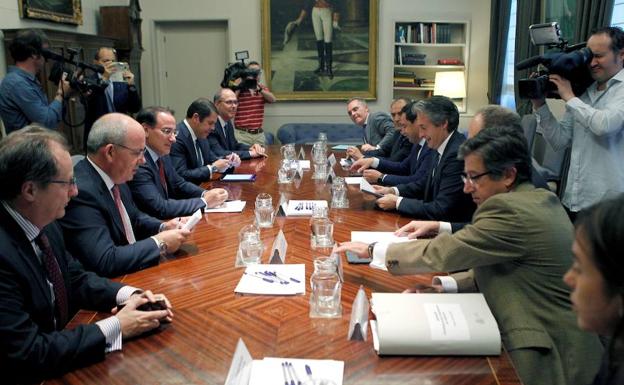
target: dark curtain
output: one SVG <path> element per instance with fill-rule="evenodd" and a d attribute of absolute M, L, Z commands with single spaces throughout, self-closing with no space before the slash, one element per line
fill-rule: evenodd
<path fill-rule="evenodd" d="M 614 0 L 576 0 L 576 14 L 578 18 L 574 35 L 574 43 L 580 42 L 584 42 L 589 38 L 592 31 L 597 28 L 608 26 L 610 25 L 614 3 Z"/>
<path fill-rule="evenodd" d="M 490 35 L 489 58 L 489 64 L 488 99 L 490 104 L 500 104 L 502 88 L 505 60 L 505 56 L 507 48 L 511 2 L 510 0 L 491 0 Z"/>
<path fill-rule="evenodd" d="M 515 48 L 515 63 L 539 54 L 539 49 L 531 43 L 528 27 L 532 24 L 540 23 L 542 19 L 541 11 L 542 11 L 542 0 L 517 0 L 517 16 Z M 521 116 L 532 112 L 532 108 L 529 99 L 520 99 L 517 87 L 515 87 L 515 93 L 516 105 L 518 112 Z M 531 72 L 535 71 L 535 67 L 524 70 L 515 72 L 515 79 L 516 85 L 518 79 L 523 79 L 528 77 Z"/>

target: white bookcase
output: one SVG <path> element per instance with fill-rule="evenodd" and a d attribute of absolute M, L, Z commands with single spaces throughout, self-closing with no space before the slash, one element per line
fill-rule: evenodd
<path fill-rule="evenodd" d="M 468 74 L 470 30 L 468 21 L 459 22 L 435 21 L 396 21 L 394 25 L 394 53 L 393 94 L 394 98 L 402 96 L 417 100 L 426 98 L 434 94 L 436 72 L 463 72 L 464 80 L 463 90 L 467 90 Z M 461 112 L 466 112 L 466 96 L 459 98 L 453 98 Z"/>

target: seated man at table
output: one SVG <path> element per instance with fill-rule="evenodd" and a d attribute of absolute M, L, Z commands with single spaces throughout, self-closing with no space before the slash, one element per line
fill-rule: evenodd
<path fill-rule="evenodd" d="M 351 167 L 351 171 L 359 173 L 363 173 L 363 177 L 371 183 L 376 183 L 391 186 L 413 182 L 426 181 L 433 156 L 433 152 L 427 145 L 425 139 L 421 138 L 419 128 L 416 124 L 416 114 L 414 108 L 415 102 L 411 102 L 403 107 L 400 117 L 401 137 L 406 137 L 412 143 L 412 147 L 408 157 L 400 161 L 391 161 L 387 159 L 375 157 L 369 157 L 360 159 L 353 163 Z"/>
<path fill-rule="evenodd" d="M 218 112 L 218 120 L 216 124 L 216 129 L 207 136 L 212 150 L 217 156 L 222 157 L 226 156 L 232 152 L 236 153 L 243 160 L 265 156 L 265 149 L 260 144 L 256 143 L 250 146 L 246 144 L 238 142 L 234 133 L 233 120 L 236 114 L 238 103 L 237 95 L 231 89 L 225 88 L 221 88 L 214 96 L 214 103 Z"/>
<path fill-rule="evenodd" d="M 188 107 L 185 119 L 176 125 L 177 132 L 176 139 L 171 148 L 171 160 L 178 174 L 188 181 L 197 184 L 209 181 L 216 172 L 222 173 L 240 164 L 240 157 L 232 151 L 220 159 L 211 149 L 207 136 L 214 131 L 218 115 L 217 109 L 211 101 L 205 98 L 198 98 Z"/>
<path fill-rule="evenodd" d="M 412 112 L 416 117 L 416 127 L 419 131 L 420 138 L 424 138 L 434 153 L 430 168 L 427 173 L 428 177 L 406 184 L 401 184 L 395 187 L 384 187 L 373 185 L 377 192 L 385 195 L 377 200 L 377 205 L 384 210 L 396 209 L 399 213 L 419 219 L 440 220 L 466 222 L 470 220 L 475 207 L 467 195 L 463 193 L 461 175 L 464 165 L 463 160 L 457 158 L 457 152 L 460 145 L 464 142 L 465 138 L 457 129 L 459 122 L 459 113 L 457 107 L 449 98 L 442 96 L 434 96 L 428 99 L 416 102 L 411 108 Z"/>
<path fill-rule="evenodd" d="M 465 160 L 464 189 L 478 205 L 473 221 L 455 234 L 442 233 L 432 240 L 417 240 L 394 244 L 349 242 L 341 245 L 337 251 L 350 250 L 363 257 L 371 256 L 371 266 L 386 267 L 391 274 L 414 274 L 436 271 L 449 271 L 472 270 L 450 276 L 434 278 L 435 286 L 417 289 L 441 292 L 462 292 L 479 290 L 484 296 L 498 323 L 503 343 L 525 385 L 580 385 L 589 383 L 599 367 L 602 347 L 597 337 L 581 331 L 576 326 L 575 316 L 570 308 L 570 290 L 561 279 L 572 262 L 570 252 L 572 242 L 573 228 L 556 195 L 543 189 L 537 189 L 530 183 L 531 175 L 530 159 L 525 138 L 518 131 L 507 128 L 486 128 L 461 146 L 459 156 Z"/>
<path fill-rule="evenodd" d="M 170 110 L 163 107 L 148 107 L 138 112 L 136 119 L 145 129 L 147 143 L 145 153 L 145 163 L 139 166 L 135 176 L 128 184 L 132 192 L 133 198 L 140 210 L 159 219 L 165 219 L 190 215 L 199 209 L 216 207 L 224 203 L 228 196 L 227 192 L 221 188 L 205 190 L 185 180 L 179 176 L 173 166 L 169 155 L 172 144 L 176 142 L 176 121 Z"/>
<path fill-rule="evenodd" d="M 158 264 L 161 257 L 176 251 L 189 234 L 189 230 L 179 229 L 179 219 L 163 222 L 138 210 L 126 182 L 132 179 L 138 167 L 145 162 L 144 156 L 145 146 L 145 131 L 141 125 L 129 116 L 117 113 L 105 115 L 96 121 L 91 129 L 87 143 L 87 157 L 76 164 L 74 170 L 79 193 L 68 205 L 66 215 L 61 221 L 67 243 L 68 250 L 79 259 L 87 269 L 108 277 L 117 276 L 146 268 Z"/>
<path fill-rule="evenodd" d="M 390 142 L 385 142 L 377 148 L 363 152 L 356 147 L 349 147 L 346 152 L 349 157 L 355 160 L 358 160 L 364 157 L 373 157 L 384 158 L 390 161 L 395 161 L 399 162 L 407 158 L 412 148 L 412 144 L 402 133 L 402 126 L 401 121 L 402 109 L 412 101 L 401 97 L 393 100 L 390 106 L 391 116 L 394 128 L 398 133 L 394 135 L 394 140 Z M 369 148 L 367 144 L 363 147 Z"/>
<path fill-rule="evenodd" d="M 361 152 L 371 151 L 383 148 L 391 147 L 399 134 L 395 129 L 391 118 L 386 112 L 381 112 L 369 113 L 369 109 L 366 101 L 360 98 L 353 98 L 348 101 L 347 107 L 347 111 L 350 118 L 356 125 L 362 127 L 362 138 L 364 143 L 360 148 Z"/>
<path fill-rule="evenodd" d="M 0 315 L 0 368 L 3 384 L 38 382 L 61 375 L 73 369 L 95 363 L 104 359 L 106 353 L 122 349 L 122 339 L 134 337 L 159 326 L 160 322 L 171 321 L 173 315 L 168 301 L 162 296 L 166 306 L 163 310 L 141 311 L 136 308 L 157 299 L 154 294 L 102 278 L 86 270 L 66 251 L 61 230 L 55 220 L 63 216 L 68 201 L 77 194 L 70 157 L 65 139 L 59 134 L 36 126 L 27 126 L 0 141 L 0 178 L 4 184 L 0 192 Z M 102 312 L 108 312 L 122 302 L 126 306 L 120 310 L 113 310 L 114 315 L 90 324 L 77 325 L 71 329 L 64 329 L 77 310 L 86 309 Z"/>

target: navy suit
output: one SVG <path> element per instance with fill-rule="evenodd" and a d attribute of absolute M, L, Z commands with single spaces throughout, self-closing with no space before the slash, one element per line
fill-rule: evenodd
<path fill-rule="evenodd" d="M 200 198 L 205 190 L 185 180 L 178 175 L 173 166 L 169 156 L 162 156 L 167 188 L 166 191 L 161 182 L 158 165 L 153 160 L 147 149 L 145 155 L 146 163 L 140 166 L 132 180 L 128 182 L 136 205 L 142 211 L 157 218 L 166 219 L 193 214 L 197 209 L 204 208 L 205 204 Z"/>
<path fill-rule="evenodd" d="M 240 143 L 236 140 L 233 127 L 230 121 L 226 122 L 225 135 L 220 120 L 217 120 L 214 131 L 208 135 L 208 139 L 210 147 L 217 157 L 223 157 L 228 155 L 233 152 L 239 155 L 241 160 L 252 159 L 249 150 L 250 146 L 246 144 Z"/>
<path fill-rule="evenodd" d="M 461 179 L 465 161 L 457 159 L 458 150 L 465 138 L 460 132 L 453 131 L 442 155 L 436 165 L 436 150 L 432 150 L 434 154 L 432 163 L 425 184 L 421 181 L 397 186 L 401 197 L 405 197 L 401 202 L 398 208 L 399 212 L 418 219 L 457 222 L 469 222 L 475 209 L 475 205 L 469 195 L 463 192 L 464 185 Z M 435 167 L 435 175 L 432 174 Z"/>
<path fill-rule="evenodd" d="M 377 170 L 385 174 L 382 184 L 392 186 L 413 182 L 424 181 L 427 179 L 433 157 L 433 152 L 425 143 L 421 149 L 420 144 L 413 144 L 409 156 L 401 161 L 395 162 L 380 158 Z"/>
<path fill-rule="evenodd" d="M 384 158 L 390 161 L 396 162 L 400 162 L 409 156 L 412 146 L 412 145 L 407 138 L 395 130 L 394 139 L 389 142 L 385 142 L 381 144 L 379 149 L 363 152 L 364 157 L 373 157 Z"/>
<path fill-rule="evenodd" d="M 211 164 L 218 159 L 218 158 L 210 148 L 209 141 L 205 138 L 199 138 L 197 141 L 202 152 L 203 163 L 198 159 L 195 145 L 192 136 L 183 121 L 176 125 L 177 131 L 176 141 L 172 146 L 170 156 L 172 163 L 178 174 L 187 181 L 197 184 L 210 180 L 211 174 L 209 167 L 205 167 Z"/>
<path fill-rule="evenodd" d="M 60 221 L 64 231 L 68 249 L 74 255 L 84 264 L 86 268 L 103 276 L 117 276 L 146 268 L 158 264 L 160 252 L 156 242 L 149 237 L 159 232 L 161 221 L 139 211 L 133 201 L 129 187 L 125 184 L 119 185 L 121 198 L 130 219 L 136 240 L 135 244 L 128 244 L 125 234 L 121 217 L 109 190 L 100 176 L 87 159 L 83 159 L 73 168 L 80 193 L 71 200 L 66 210 L 66 214 Z"/>
<path fill-rule="evenodd" d="M 43 379 L 58 376 L 77 367 L 86 366 L 104 359 L 106 341 L 97 324 L 82 324 L 70 330 L 62 330 L 66 325 L 55 325 L 54 310 L 45 270 L 24 232 L 0 204 L 0 298 L 0 368 L 3 383 L 39 382 Z M 61 230 L 57 223 L 53 222 L 41 230 L 48 238 L 62 273 L 66 289 L 70 316 L 80 309 L 108 312 L 116 303 L 116 295 L 122 285 L 108 280 L 86 271 L 66 251 Z"/>

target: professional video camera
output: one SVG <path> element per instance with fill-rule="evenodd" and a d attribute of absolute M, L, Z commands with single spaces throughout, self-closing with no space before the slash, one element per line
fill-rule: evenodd
<path fill-rule="evenodd" d="M 556 85 L 549 81 L 549 74 L 557 74 L 570 81 L 574 95 L 581 95 L 593 81 L 590 74 L 588 67 L 593 57 L 591 50 L 585 47 L 586 43 L 581 43 L 569 46 L 567 41 L 561 38 L 559 26 L 557 22 L 530 25 L 529 30 L 531 38 L 534 45 L 550 48 L 557 48 L 559 52 L 550 52 L 523 60 L 516 65 L 516 70 L 522 70 L 539 65 L 536 77 L 518 80 L 519 97 L 524 98 L 536 99 L 547 98 L 559 98 Z"/>
<path fill-rule="evenodd" d="M 82 76 L 88 70 L 98 73 L 104 73 L 104 67 L 96 64 L 88 64 L 74 60 L 75 56 L 79 54 L 81 50 L 67 48 L 68 57 L 65 57 L 64 49 L 60 55 L 47 49 L 42 49 L 42 55 L 47 59 L 55 62 L 49 74 L 48 80 L 57 85 L 64 75 L 65 79 L 69 81 L 71 88 L 77 90 L 83 94 L 96 89 L 107 86 L 97 77 L 93 78 Z"/>
<path fill-rule="evenodd" d="M 228 88 L 234 91 L 241 90 L 246 90 L 257 89 L 258 85 L 258 78 L 260 74 L 260 71 L 255 69 L 248 69 L 244 61 L 249 58 L 248 51 L 235 52 L 236 59 L 241 61 L 230 64 L 225 70 L 223 79 L 221 83 L 221 88 Z"/>

